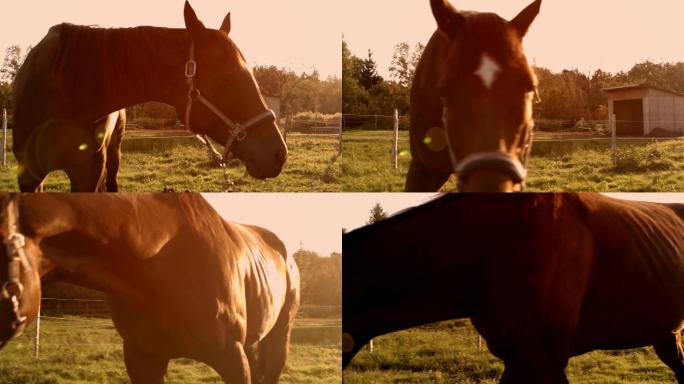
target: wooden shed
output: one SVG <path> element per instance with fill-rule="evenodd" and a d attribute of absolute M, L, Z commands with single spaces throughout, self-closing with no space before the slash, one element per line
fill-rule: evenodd
<path fill-rule="evenodd" d="M 665 130 L 675 134 L 684 134 L 684 95 L 663 89 L 643 84 L 602 89 L 608 96 L 608 107 L 609 115 L 615 114 L 617 135 L 624 136 L 636 136 L 649 135 L 655 130 Z"/>
<path fill-rule="evenodd" d="M 280 97 L 275 95 L 269 94 L 262 92 L 262 94 L 269 108 L 273 110 L 275 112 L 277 121 L 280 119 L 281 115 L 280 109 L 281 103 Z"/>

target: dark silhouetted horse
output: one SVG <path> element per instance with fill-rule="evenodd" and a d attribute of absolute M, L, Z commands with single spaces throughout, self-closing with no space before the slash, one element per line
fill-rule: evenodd
<path fill-rule="evenodd" d="M 684 364 L 680 332 L 684 322 L 684 206 L 618 200 L 595 194 L 488 194 L 466 195 L 452 194 L 343 236 L 343 365 L 347 365 L 364 344 L 376 336 L 446 319 L 469 318 L 486 341 L 490 351 L 504 361 L 505 367 L 500 383 L 568 383 L 564 370 L 571 357 L 599 349 L 625 349 L 653 345 L 658 356 L 675 372 L 679 383 L 684 383 Z"/>

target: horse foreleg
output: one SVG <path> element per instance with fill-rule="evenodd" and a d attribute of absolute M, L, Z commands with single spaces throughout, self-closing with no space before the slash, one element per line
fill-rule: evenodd
<path fill-rule="evenodd" d="M 23 164 L 19 164 L 19 173 L 17 177 L 18 183 L 19 188 L 21 192 L 43 192 L 43 181 L 45 176 L 38 178 L 33 175 L 29 170 L 27 170 Z"/>
<path fill-rule="evenodd" d="M 105 178 L 105 170 L 106 154 L 104 149 L 94 153 L 86 158 L 82 158 L 82 161 L 77 164 L 73 164 L 65 170 L 71 182 L 71 192 L 98 192 L 103 189 Z"/>
<path fill-rule="evenodd" d="M 232 384 L 252 384 L 251 378 L 250 365 L 246 355 L 244 346 L 238 342 L 229 342 L 223 351 L 214 355 L 214 360 L 209 364 L 221 377 L 225 383 Z"/>
<path fill-rule="evenodd" d="M 439 190 L 449 178 L 450 173 L 442 173 L 429 170 L 416 159 L 412 159 L 408 173 L 405 188 L 405 192 L 435 192 Z"/>
<path fill-rule="evenodd" d="M 515 361 L 505 361 L 505 369 L 499 384 L 567 384 L 569 383 L 563 367 L 549 365 L 547 361 L 530 361 L 519 360 Z"/>
<path fill-rule="evenodd" d="M 684 364 L 683 347 L 680 333 L 678 333 L 658 343 L 654 344 L 655 351 L 658 356 L 675 374 L 678 384 L 684 384 Z"/>
<path fill-rule="evenodd" d="M 169 359 L 156 356 L 143 351 L 133 344 L 124 341 L 124 359 L 128 374 L 132 384 L 162 384 L 164 381 L 164 376 L 167 370 Z"/>

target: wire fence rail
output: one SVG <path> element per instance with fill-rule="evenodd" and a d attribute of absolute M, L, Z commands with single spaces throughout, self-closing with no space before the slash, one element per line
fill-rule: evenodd
<path fill-rule="evenodd" d="M 679 136 L 684 136 L 684 131 L 669 131 L 662 129 L 652 129 L 649 136 L 644 135 L 618 136 L 618 126 L 622 124 L 633 124 L 642 123 L 644 121 L 618 120 L 614 114 L 606 120 L 591 120 L 581 119 L 576 121 L 562 120 L 535 119 L 535 131 L 534 142 L 610 142 L 611 161 L 615 167 L 617 160 L 617 142 L 641 142 L 645 139 L 653 141 L 670 140 Z M 399 115 L 395 109 L 394 115 L 343 115 L 343 125 L 350 130 L 355 129 L 354 135 L 345 139 L 349 141 L 391 141 L 392 154 L 391 159 L 392 167 L 397 171 L 399 153 L 397 149 L 400 142 L 405 143 L 409 141 L 407 134 L 399 135 L 397 131 L 409 129 L 409 117 Z M 655 125 L 665 125 L 679 123 L 668 119 L 659 121 L 649 121 Z M 376 134 L 383 131 L 391 132 L 391 135 L 381 136 Z M 387 129 L 391 121 L 392 130 Z"/>
<path fill-rule="evenodd" d="M 94 299 L 78 299 L 50 298 L 41 298 L 40 312 L 35 324 L 35 333 L 32 332 L 33 340 L 33 352 L 35 357 L 39 357 L 46 341 L 46 337 L 55 337 L 61 335 L 68 335 L 74 332 L 79 332 L 90 335 L 97 335 L 102 332 L 111 332 L 115 330 L 110 311 L 106 300 Z M 300 307 L 295 322 L 294 331 L 307 331 L 316 332 L 329 331 L 341 334 L 342 320 L 342 308 L 338 306 L 325 306 L 307 305 Z M 111 346 L 117 346 L 122 343 L 109 340 L 88 340 L 82 346 L 104 345 Z M 69 342 L 70 347 L 82 344 Z M 49 328 L 48 332 L 42 332 L 41 328 Z"/>

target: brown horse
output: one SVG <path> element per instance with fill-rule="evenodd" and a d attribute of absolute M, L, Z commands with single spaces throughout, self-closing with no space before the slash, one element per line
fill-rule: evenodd
<path fill-rule="evenodd" d="M 486 341 L 491 352 L 505 362 L 501 383 L 568 383 L 564 370 L 570 357 L 599 349 L 624 349 L 653 345 L 659 357 L 675 372 L 679 383 L 684 383 L 684 355 L 679 334 L 684 322 L 684 206 L 622 201 L 594 194 L 536 194 L 514 195 L 490 194 L 464 195 L 452 194 L 370 226 L 352 232 L 343 236 L 343 366 L 347 365 L 364 344 L 376 336 L 429 323 L 456 318 L 469 318 Z"/>
<path fill-rule="evenodd" d="M 0 277 L 5 283 L 0 304 L 0 345 L 4 345 L 36 317 L 40 298 L 41 279 L 65 281 L 102 291 L 108 295 L 113 321 L 123 339 L 125 363 L 132 383 L 162 383 L 170 359 L 187 357 L 209 364 L 228 383 L 277 383 L 285 365 L 291 331 L 299 303 L 299 273 L 296 265 L 277 236 L 265 229 L 223 221 L 201 196 L 194 194 L 119 194 L 115 195 L 29 194 L 25 195 L 7 195 L 1 198 L 0 231 L 7 247 L 0 254 Z"/>
<path fill-rule="evenodd" d="M 230 153 L 243 160 L 250 175 L 262 179 L 279 175 L 287 156 L 287 149 L 276 124 L 273 112 L 267 107 L 253 75 L 240 51 L 228 36 L 231 26 L 229 13 L 219 30 L 206 29 L 190 5 L 185 2 L 185 29 L 146 27 L 119 29 L 105 29 L 63 24 L 52 27 L 44 38 L 31 51 L 18 73 L 14 85 L 14 152 L 19 164 L 18 181 L 21 191 L 40 191 L 46 174 L 55 170 L 65 170 L 71 181 L 73 191 L 94 191 L 102 189 L 105 169 L 111 173 L 108 159 L 118 163 L 117 149 L 107 150 L 108 133 L 100 122 L 102 117 L 128 106 L 151 100 L 167 103 L 175 107 L 189 129 L 225 144 L 224 158 Z M 107 190 L 116 191 L 116 181 L 108 181 Z"/>
<path fill-rule="evenodd" d="M 541 0 L 537 0 L 509 22 L 494 14 L 488 13 L 459 12 L 445 0 L 430 0 L 431 6 L 438 28 L 429 41 L 417 67 L 411 91 L 411 117 L 410 138 L 412 159 L 406 182 L 406 191 L 437 191 L 453 173 L 458 173 L 459 189 L 466 192 L 508 192 L 521 189 L 526 175 L 525 162 L 530 149 L 533 125 L 531 104 L 536 93 L 536 79 L 526 60 L 522 47 L 522 40 L 540 10 Z"/>

